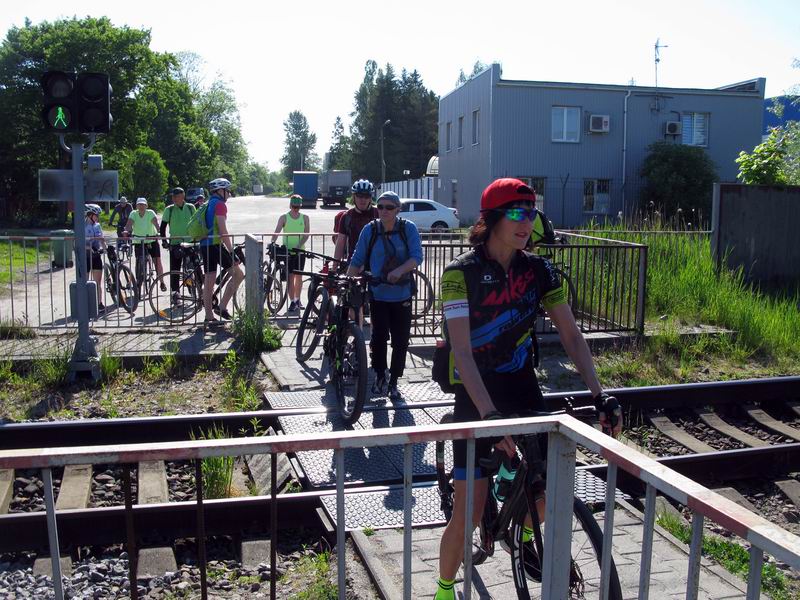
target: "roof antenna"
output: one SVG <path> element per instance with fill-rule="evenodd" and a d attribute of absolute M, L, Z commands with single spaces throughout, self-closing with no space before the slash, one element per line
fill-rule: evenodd
<path fill-rule="evenodd" d="M 656 101 L 656 111 L 660 111 L 660 106 L 658 90 L 658 68 L 660 61 L 660 49 L 668 47 L 669 46 L 660 44 L 660 38 L 657 38 L 654 48 L 655 79 L 655 83 L 656 95 L 655 99 Z"/>
<path fill-rule="evenodd" d="M 657 38 L 656 42 L 654 46 L 655 79 L 655 84 L 656 90 L 658 87 L 658 66 L 660 62 L 660 49 L 669 47 L 670 46 L 660 44 L 660 38 Z"/>

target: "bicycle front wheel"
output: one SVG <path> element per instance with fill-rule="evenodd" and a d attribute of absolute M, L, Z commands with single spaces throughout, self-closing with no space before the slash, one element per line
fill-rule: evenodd
<path fill-rule="evenodd" d="M 429 314 L 433 306 L 434 298 L 434 293 L 433 288 L 428 278 L 420 271 L 415 269 L 410 273 L 414 281 L 415 293 L 412 299 L 412 319 L 417 320 L 422 318 Z"/>
<path fill-rule="evenodd" d="M 367 378 L 367 356 L 365 342 L 362 329 L 352 322 L 347 322 L 341 335 L 339 346 L 336 353 L 335 365 L 331 366 L 336 395 L 342 418 L 345 424 L 349 425 L 357 421 L 362 413 L 366 396 Z"/>
<path fill-rule="evenodd" d="M 600 598 L 599 588 L 601 564 L 603 534 L 593 514 L 583 501 L 575 496 L 573 506 L 570 581 L 570 598 Z M 523 542 L 523 527 L 529 510 L 526 502 L 521 504 L 512 521 L 510 533 L 512 570 L 519 600 L 542 599 L 541 572 L 541 563 L 533 541 Z M 618 574 L 612 557 L 608 600 L 623 600 Z M 541 528 L 547 527 L 545 522 Z"/>
<path fill-rule="evenodd" d="M 296 345 L 296 356 L 298 361 L 305 362 L 313 353 L 316 349 L 323 331 L 328 310 L 328 304 L 330 300 L 327 291 L 324 287 L 319 287 L 313 299 L 309 301 L 305 308 L 297 334 Z"/>
<path fill-rule="evenodd" d="M 117 265 L 114 270 L 114 291 L 116 298 L 117 306 L 126 312 L 131 315 L 135 312 L 139 302 L 139 292 L 135 277 L 130 269 L 124 265 Z"/>
<path fill-rule="evenodd" d="M 152 309 L 157 316 L 172 323 L 183 323 L 198 313 L 202 307 L 202 289 L 194 274 L 187 274 L 181 271 L 169 271 L 156 278 L 151 285 L 149 293 L 149 302 Z M 171 288 L 171 277 L 177 277 L 178 285 L 174 292 Z M 168 292 L 159 292 L 162 284 L 167 288 Z"/>

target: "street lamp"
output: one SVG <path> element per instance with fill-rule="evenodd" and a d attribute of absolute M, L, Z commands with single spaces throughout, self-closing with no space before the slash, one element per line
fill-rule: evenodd
<path fill-rule="evenodd" d="M 384 157 L 384 131 L 385 127 L 391 123 L 391 119 L 386 119 L 381 128 L 380 136 L 381 156 L 381 184 L 385 183 L 386 176 L 385 175 L 386 165 Z"/>

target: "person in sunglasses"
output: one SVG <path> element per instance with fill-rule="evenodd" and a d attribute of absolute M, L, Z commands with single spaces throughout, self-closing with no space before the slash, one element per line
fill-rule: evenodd
<path fill-rule="evenodd" d="M 347 271 L 347 275 L 356 275 L 366 268 L 376 281 L 370 284 L 370 311 L 372 323 L 372 333 L 370 341 L 371 365 L 376 374 L 372 392 L 377 395 L 387 394 L 393 402 L 400 400 L 401 395 L 398 389 L 398 379 L 403 375 L 410 335 L 411 319 L 412 279 L 409 273 L 422 263 L 423 255 L 419 233 L 414 223 L 398 217 L 400 200 L 396 192 L 386 191 L 379 197 L 376 206 L 379 217 L 366 225 L 362 229 Z M 386 381 L 387 359 L 387 344 L 391 336 L 392 354 L 388 387 Z"/>
<path fill-rule="evenodd" d="M 562 282 L 547 259 L 523 251 L 529 243 L 536 215 L 534 191 L 520 180 L 504 178 L 493 181 L 482 193 L 480 218 L 470 231 L 469 241 L 473 249 L 458 257 L 446 267 L 441 279 L 441 297 L 445 322 L 444 333 L 450 347 L 450 382 L 455 388 L 454 422 L 466 422 L 547 409 L 532 364 L 533 345 L 531 333 L 535 326 L 538 306 L 542 305 L 557 329 L 562 343 L 594 397 L 599 410 L 601 425 L 619 434 L 621 418 L 613 428 L 605 415 L 619 415 L 619 404 L 611 397 L 604 394 L 596 373 L 590 352 L 568 305 Z M 454 440 L 454 503 L 452 517 L 443 533 L 440 548 L 440 574 L 435 600 L 455 599 L 454 579 L 464 554 L 466 487 L 466 440 Z M 474 500 L 471 530 L 480 521 L 488 490 L 488 478 L 478 462 L 491 454 L 491 442 L 484 438 L 476 440 Z M 505 437 L 495 445 L 510 456 L 516 456 L 516 449 L 511 437 Z M 538 566 L 525 564 L 525 568 L 533 577 Z M 522 536 L 530 543 L 531 529 Z"/>

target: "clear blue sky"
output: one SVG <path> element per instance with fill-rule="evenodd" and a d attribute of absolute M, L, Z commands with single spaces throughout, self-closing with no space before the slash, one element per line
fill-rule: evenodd
<path fill-rule="evenodd" d="M 800 81 L 800 69 L 792 69 L 792 60 L 800 57 L 800 0 L 703 0 L 667 2 L 634 1 L 604 2 L 483 1 L 437 2 L 414 0 L 403 2 L 370 2 L 350 0 L 270 3 L 233 0 L 225 2 L 115 2 L 87 0 L 71 5 L 50 0 L 33 0 L 22 3 L 4 3 L 0 24 L 4 33 L 11 25 L 23 26 L 26 16 L 34 22 L 72 16 L 108 16 L 115 25 L 150 28 L 155 51 L 194 51 L 206 61 L 207 82 L 218 74 L 230 82 L 240 104 L 244 133 L 252 157 L 278 169 L 283 143 L 282 122 L 291 110 L 302 109 L 318 137 L 319 156 L 328 148 L 334 118 L 340 114 L 348 124 L 354 94 L 363 76 L 363 66 L 368 59 L 420 72 L 426 85 L 440 95 L 451 91 L 461 68 L 468 72 L 476 60 L 502 63 L 504 78 L 625 84 L 652 85 L 654 81 L 653 45 L 658 37 L 668 47 L 661 50 L 659 85 L 677 87 L 713 87 L 757 77 L 767 78 L 767 96 L 778 95 Z"/>

